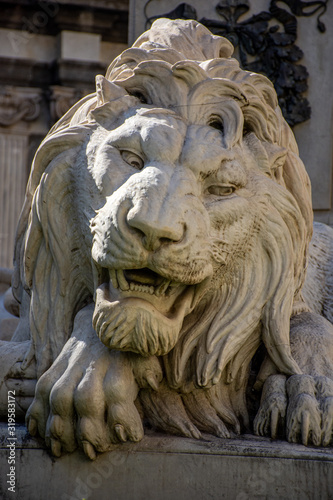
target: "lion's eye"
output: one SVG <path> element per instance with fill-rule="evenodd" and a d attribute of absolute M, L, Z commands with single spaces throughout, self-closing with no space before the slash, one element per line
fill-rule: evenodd
<path fill-rule="evenodd" d="M 139 170 L 143 169 L 144 163 L 143 159 L 136 154 L 130 151 L 123 150 L 122 152 L 121 150 L 121 155 L 124 161 L 130 165 L 134 168 L 138 170 Z"/>
<path fill-rule="evenodd" d="M 211 185 L 207 190 L 209 194 L 217 196 L 227 196 L 233 193 L 234 193 L 235 189 L 236 189 L 235 186 L 231 185 Z"/>
<path fill-rule="evenodd" d="M 130 94 L 129 95 L 136 97 L 140 102 L 144 104 L 149 104 L 147 96 L 141 91 L 139 90 L 128 90 L 126 91 Z"/>

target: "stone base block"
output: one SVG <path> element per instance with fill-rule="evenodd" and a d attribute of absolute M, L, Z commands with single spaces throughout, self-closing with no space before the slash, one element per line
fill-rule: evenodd
<path fill-rule="evenodd" d="M 149 433 L 139 444 L 116 445 L 114 450 L 100 456 L 92 463 L 79 451 L 55 460 L 38 440 L 29 438 L 23 426 L 17 428 L 14 454 L 8 446 L 7 427 L 2 424 L 0 435 L 0 499 L 5 500 L 98 500 L 252 500 L 290 500 L 328 500 L 333 498 L 333 450 L 310 448 L 246 435 L 236 439 L 219 439 L 207 435 L 200 441 Z M 15 475 L 10 476 L 10 457 L 15 458 Z M 15 492 L 8 490 L 11 478 L 15 484 Z"/>

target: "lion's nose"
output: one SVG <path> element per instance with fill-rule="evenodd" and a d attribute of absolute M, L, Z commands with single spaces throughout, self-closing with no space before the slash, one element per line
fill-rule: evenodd
<path fill-rule="evenodd" d="M 183 238 L 185 229 L 184 225 L 174 220 L 171 220 L 171 217 L 161 217 L 157 219 L 150 212 L 143 213 L 143 212 L 133 209 L 129 211 L 127 218 L 127 222 L 130 227 L 136 229 L 139 233 L 142 239 L 142 243 L 145 248 L 150 251 L 155 251 L 163 244 L 178 242 Z"/>

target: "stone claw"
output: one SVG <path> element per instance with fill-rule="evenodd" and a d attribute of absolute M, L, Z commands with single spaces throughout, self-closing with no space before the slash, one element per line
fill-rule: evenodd
<path fill-rule="evenodd" d="M 51 441 L 51 450 L 52 454 L 56 457 L 60 457 L 61 455 L 61 443 L 58 441 L 52 438 L 51 437 L 50 443 Z"/>
<path fill-rule="evenodd" d="M 126 442 L 127 440 L 127 435 L 124 428 L 121 424 L 118 424 L 114 426 L 115 432 L 118 438 L 121 442 Z"/>
<path fill-rule="evenodd" d="M 38 429 L 37 421 L 34 418 L 30 417 L 32 418 L 27 418 L 27 424 L 28 432 L 29 432 L 31 436 L 36 436 Z"/>
<path fill-rule="evenodd" d="M 96 459 L 97 455 L 94 448 L 90 442 L 86 441 L 82 441 L 83 450 L 85 454 L 89 459 L 93 461 Z"/>

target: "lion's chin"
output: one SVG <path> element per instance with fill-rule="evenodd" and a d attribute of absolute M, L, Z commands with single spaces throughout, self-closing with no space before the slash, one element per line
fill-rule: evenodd
<path fill-rule="evenodd" d="M 101 341 L 109 348 L 125 351 L 131 351 L 145 356 L 156 355 L 165 355 L 174 347 L 177 342 L 184 318 L 191 311 L 195 292 L 195 286 L 173 282 L 147 269 L 133 270 L 123 271 L 110 271 L 110 281 L 106 280 L 96 288 L 95 305 L 93 317 L 93 325 Z"/>

